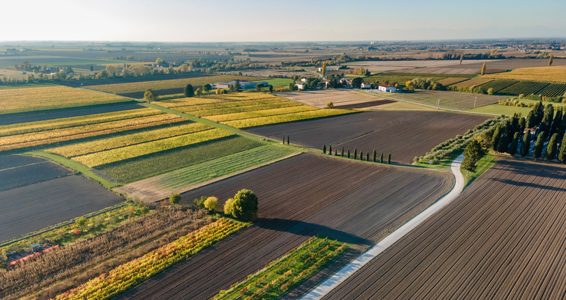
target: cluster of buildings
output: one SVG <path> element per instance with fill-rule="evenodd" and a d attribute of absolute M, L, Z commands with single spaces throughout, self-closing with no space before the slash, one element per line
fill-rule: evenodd
<path fill-rule="evenodd" d="M 244 90 L 254 89 L 258 84 L 265 86 L 267 86 L 269 82 L 263 81 L 255 82 L 243 81 L 239 81 L 240 87 Z M 231 85 L 232 86 L 236 84 L 236 80 L 233 80 L 229 82 L 219 82 L 212 85 L 216 88 L 225 89 L 229 89 Z"/>

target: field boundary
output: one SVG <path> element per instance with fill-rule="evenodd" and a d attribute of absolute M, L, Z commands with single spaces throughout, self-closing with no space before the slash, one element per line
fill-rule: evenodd
<path fill-rule="evenodd" d="M 429 207 L 407 222 L 382 240 L 352 262 L 348 264 L 335 274 L 323 282 L 307 294 L 300 299 L 309 300 L 320 299 L 332 290 L 381 253 L 415 228 L 435 213 L 440 210 L 459 196 L 463 190 L 464 186 L 464 178 L 460 171 L 460 167 L 465 155 L 460 155 L 453 162 L 451 166 L 451 170 L 456 179 L 455 185 L 452 190 L 442 197 Z"/>

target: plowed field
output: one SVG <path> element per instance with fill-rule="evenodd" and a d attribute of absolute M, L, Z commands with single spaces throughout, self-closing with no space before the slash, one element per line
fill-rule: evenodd
<path fill-rule="evenodd" d="M 563 299 L 566 292 L 566 246 L 566 167 L 536 164 L 517 161 L 501 160 L 479 178 L 457 199 L 384 252 L 328 294 L 324 299 Z"/>
<path fill-rule="evenodd" d="M 355 148 L 366 153 L 370 153 L 375 149 L 386 156 L 391 153 L 393 162 L 405 164 L 410 164 L 415 156 L 423 155 L 438 144 L 457 135 L 461 135 L 489 118 L 477 115 L 469 115 L 438 112 L 402 111 L 374 111 L 310 121 L 306 121 L 260 127 L 247 130 L 252 133 L 276 139 L 281 141 L 283 135 L 290 137 L 290 142 L 322 150 L 322 145 L 331 146 L 340 153 L 342 147 L 353 152 Z"/>
<path fill-rule="evenodd" d="M 200 188 L 183 195 L 183 203 L 204 195 L 215 195 L 223 202 L 242 188 L 248 188 L 254 191 L 259 199 L 259 219 L 254 226 L 184 262 L 121 297 L 123 299 L 207 299 L 262 268 L 267 263 L 278 258 L 310 237 L 319 233 L 343 241 L 365 246 L 380 240 L 390 230 L 397 227 L 449 190 L 453 181 L 450 174 L 397 168 L 330 158 L 311 154 L 303 154 Z"/>

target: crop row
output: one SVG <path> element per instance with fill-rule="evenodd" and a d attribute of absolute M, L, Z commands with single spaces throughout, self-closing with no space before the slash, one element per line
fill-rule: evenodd
<path fill-rule="evenodd" d="M 129 119 L 149 116 L 163 114 L 161 111 L 150 108 L 145 108 L 143 109 L 138 109 L 107 113 L 75 117 L 65 118 L 50 120 L 16 124 L 10 125 L 0 126 L 0 136 L 4 136 L 13 135 L 36 132 L 58 129 L 96 124 L 102 123 Z"/>
<path fill-rule="evenodd" d="M 271 99 L 267 100 L 256 100 L 233 102 L 226 102 L 209 105 L 203 105 L 180 107 L 175 108 L 176 110 L 199 116 L 208 116 L 229 113 L 249 111 L 273 108 L 295 106 L 301 106 L 301 104 L 284 99 Z"/>
<path fill-rule="evenodd" d="M 231 103 L 246 102 L 251 101 L 256 102 L 268 100 L 283 99 L 272 95 L 261 93 L 262 94 L 241 93 L 236 94 L 227 94 L 219 96 L 213 95 L 209 96 L 205 98 L 199 98 L 195 97 L 170 100 L 164 101 L 160 101 L 159 105 L 169 108 L 188 106 L 193 106 L 209 104 L 222 103 Z"/>
<path fill-rule="evenodd" d="M 464 87 L 473 87 L 482 85 L 487 83 L 491 81 L 493 81 L 494 80 L 489 78 L 485 78 L 479 77 L 481 78 L 475 78 L 458 83 L 453 85 L 455 87 L 459 87 L 457 88 Z"/>
<path fill-rule="evenodd" d="M 116 266 L 122 263 L 108 262 L 107 258 L 117 258 L 118 255 L 141 245 L 148 246 L 148 242 L 166 233 L 172 235 L 176 228 L 193 224 L 193 228 L 204 225 L 205 220 L 200 220 L 206 213 L 202 211 L 162 209 L 134 220 L 133 210 L 127 210 L 126 218 L 122 217 L 118 218 L 117 214 L 100 216 L 90 220 L 92 223 L 74 227 L 70 233 L 79 232 L 82 236 L 86 232 L 90 233 L 100 226 L 102 231 L 107 227 L 119 221 L 124 222 L 127 217 L 128 222 L 109 230 L 105 231 L 88 239 L 84 239 L 62 247 L 57 251 L 51 252 L 31 261 L 9 268 L 7 272 L 0 274 L 0 288 L 3 292 L 2 296 L 18 294 L 24 291 L 30 292 L 42 286 L 44 287 L 62 277 L 74 277 L 73 281 L 85 281 L 112 269 L 105 266 L 99 267 L 97 272 L 89 271 L 90 277 L 85 279 L 80 273 L 77 278 L 77 271 L 86 267 L 93 267 L 102 262 L 106 261 L 105 265 L 112 265 Z M 144 252 L 144 254 L 158 247 L 152 246 L 153 248 Z M 133 257 L 126 255 L 133 259 L 140 256 Z"/>
<path fill-rule="evenodd" d="M 308 119 L 325 117 L 337 115 L 352 113 L 353 112 L 348 110 L 332 109 L 327 109 L 325 110 L 316 110 L 303 112 L 272 116 L 232 121 L 225 122 L 224 124 L 238 128 L 245 128 L 285 122 L 297 121 L 300 120 Z"/>
<path fill-rule="evenodd" d="M 182 88 L 191 83 L 194 86 L 201 86 L 206 84 L 210 84 L 218 82 L 226 82 L 237 79 L 244 80 L 258 80 L 263 78 L 248 77 L 231 75 L 219 75 L 217 76 L 212 76 L 177 79 L 161 80 L 140 82 L 98 85 L 88 86 L 88 89 L 113 93 L 127 93 L 143 91 L 150 89 L 157 90 L 178 88 Z"/>
<path fill-rule="evenodd" d="M 546 87 L 537 94 L 539 94 L 543 96 L 550 97 L 559 97 L 566 96 L 566 84 L 562 83 L 551 83 Z"/>
<path fill-rule="evenodd" d="M 211 120 L 217 122 L 227 122 L 229 121 L 240 120 L 258 118 L 289 114 L 294 113 L 306 112 L 311 111 L 318 111 L 318 108 L 302 105 L 298 106 L 280 108 L 272 109 L 260 110 L 245 112 L 227 114 L 217 115 L 206 117 L 206 119 Z"/>
<path fill-rule="evenodd" d="M 258 142 L 243 137 L 235 136 L 225 138 L 221 139 L 184 147 L 177 148 L 131 159 L 97 167 L 96 168 L 120 182 L 126 183 L 139 180 L 146 177 L 158 175 L 167 172 L 226 156 L 236 153 L 254 148 L 263 145 Z"/>
<path fill-rule="evenodd" d="M 310 277 L 328 263 L 342 254 L 347 249 L 347 245 L 341 242 L 328 240 L 327 238 L 313 237 L 308 240 L 279 259 L 269 263 L 265 268 L 254 274 L 249 276 L 245 281 L 234 284 L 229 290 L 220 292 L 212 299 L 243 299 L 247 300 L 256 299 L 278 299 L 291 289 Z"/>
<path fill-rule="evenodd" d="M 74 157 L 102 151 L 134 145 L 157 140 L 201 131 L 213 128 L 212 127 L 201 123 L 192 123 L 189 124 L 165 128 L 150 130 L 138 133 L 104 139 L 49 149 L 48 151 L 54 153 L 67 157 Z"/>
<path fill-rule="evenodd" d="M 531 81 L 519 81 L 519 82 L 504 89 L 499 92 L 500 94 L 513 95 L 517 96 L 523 94 L 525 95 L 536 94 L 548 85 L 548 83 Z"/>
<path fill-rule="evenodd" d="M 440 79 L 442 80 L 437 80 L 437 82 L 445 86 L 451 85 L 454 84 L 467 80 L 469 78 L 461 77 L 448 77 L 450 78 Z"/>
<path fill-rule="evenodd" d="M 177 263 L 190 257 L 249 225 L 250 224 L 242 223 L 223 218 L 216 222 L 206 226 L 179 239 L 118 267 L 74 289 L 56 297 L 57 300 L 66 299 L 108 299 L 117 295 L 136 285 L 145 281 Z"/>
<path fill-rule="evenodd" d="M 102 135 L 119 132 L 168 124 L 186 121 L 186 119 L 174 115 L 166 114 L 161 114 L 152 116 L 116 121 L 102 123 L 90 125 L 72 127 L 60 130 L 51 130 L 11 136 L 0 137 L 0 151 L 5 150 L 17 149 L 36 146 L 43 145 L 89 137 Z"/>
<path fill-rule="evenodd" d="M 504 89 L 518 82 L 514 80 L 493 80 L 479 86 L 481 88 L 486 92 L 491 88 L 494 94 L 495 94 Z"/>
<path fill-rule="evenodd" d="M 219 129 L 211 129 L 203 131 L 185 135 L 134 145 L 75 157 L 74 160 L 90 167 L 94 167 L 149 154 L 163 151 L 179 147 L 186 146 L 203 142 L 233 135 L 233 133 Z"/>
<path fill-rule="evenodd" d="M 16 89 L 6 89 L 0 90 L 0 105 L 2 108 L 0 114 L 4 114 L 24 112 L 39 110 L 57 109 L 97 104 L 101 104 L 132 101 L 131 100 L 113 95 L 108 95 L 84 90 L 61 86 L 49 86 L 45 87 L 26 88 Z"/>

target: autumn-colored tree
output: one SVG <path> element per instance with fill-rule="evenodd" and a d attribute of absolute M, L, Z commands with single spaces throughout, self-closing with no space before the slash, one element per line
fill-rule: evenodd
<path fill-rule="evenodd" d="M 481 74 L 482 76 L 485 75 L 486 71 L 487 71 L 486 62 L 484 62 L 484 63 L 481 70 Z"/>
<path fill-rule="evenodd" d="M 554 58 L 552 54 L 550 54 L 548 64 L 549 68 L 551 66 L 553 62 L 553 58 Z"/>

